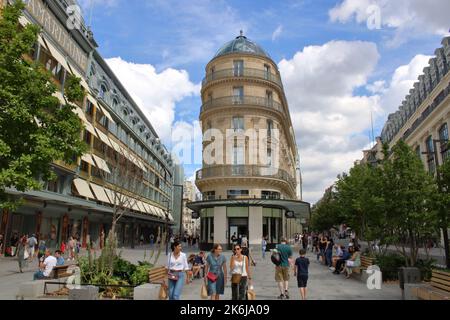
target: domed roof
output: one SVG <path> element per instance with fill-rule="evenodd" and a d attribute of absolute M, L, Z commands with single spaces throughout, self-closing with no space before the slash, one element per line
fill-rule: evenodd
<path fill-rule="evenodd" d="M 237 52 L 242 53 L 249 53 L 259 55 L 266 57 L 270 59 L 270 56 L 257 44 L 249 40 L 245 37 L 241 30 L 240 36 L 238 36 L 233 40 L 227 43 L 220 48 L 217 52 L 214 58 L 220 56 Z"/>

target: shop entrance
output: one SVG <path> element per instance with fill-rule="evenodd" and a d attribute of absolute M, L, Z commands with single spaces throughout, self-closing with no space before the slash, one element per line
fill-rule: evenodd
<path fill-rule="evenodd" d="M 227 238 L 228 236 L 228 250 L 232 250 L 232 244 L 231 237 L 235 234 L 237 238 L 244 236 L 246 236 L 248 240 L 249 238 L 248 225 L 248 218 L 228 218 L 228 227 L 229 225 L 228 233 Z"/>

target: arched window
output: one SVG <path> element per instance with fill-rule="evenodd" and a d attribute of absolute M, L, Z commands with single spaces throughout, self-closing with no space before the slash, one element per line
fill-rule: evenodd
<path fill-rule="evenodd" d="M 99 97 L 103 99 L 105 98 L 105 94 L 107 91 L 107 89 L 105 85 L 103 84 L 100 85 Z"/>

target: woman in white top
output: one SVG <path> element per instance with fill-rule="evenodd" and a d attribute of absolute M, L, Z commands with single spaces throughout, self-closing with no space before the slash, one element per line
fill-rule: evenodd
<path fill-rule="evenodd" d="M 169 254 L 167 263 L 168 277 L 169 296 L 169 300 L 180 300 L 180 298 L 186 277 L 185 273 L 186 273 L 190 270 L 188 264 L 187 259 L 185 253 L 181 252 L 182 248 L 181 243 L 175 240 L 171 245 L 172 252 Z"/>
<path fill-rule="evenodd" d="M 242 249 L 240 245 L 234 245 L 234 254 L 231 258 L 230 263 L 230 268 L 232 276 L 231 280 L 232 284 L 232 300 L 245 300 L 246 291 L 247 285 L 247 279 L 251 280 L 249 269 L 249 262 L 248 257 L 242 254 Z"/>

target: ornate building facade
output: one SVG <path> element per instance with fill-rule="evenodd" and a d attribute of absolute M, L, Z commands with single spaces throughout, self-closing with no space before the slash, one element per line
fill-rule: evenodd
<path fill-rule="evenodd" d="M 13 212 L 4 209 L 1 213 L 0 233 L 8 240 L 12 234 L 36 234 L 38 238 L 47 241 L 47 245 L 54 246 L 72 236 L 80 237 L 84 247 L 89 241 L 98 246 L 101 234 L 107 234 L 110 226 L 114 204 L 122 206 L 126 212 L 116 228 L 120 245 L 134 245 L 141 235 L 157 234 L 157 228 L 174 223 L 170 212 L 172 200 L 173 178 L 173 161 L 151 124 L 98 52 L 92 32 L 87 28 L 81 17 L 74 21 L 75 28 L 68 29 L 69 6 L 78 4 L 73 0 L 29 0 L 20 22 L 21 26 L 31 23 L 41 26 L 42 30 L 32 54 L 29 58 L 39 61 L 52 75 L 52 79 L 59 89 L 56 95 L 63 105 L 67 103 L 64 93 L 65 83 L 69 74 L 79 77 L 87 94 L 84 100 L 74 104 L 74 110 L 84 125 L 84 130 L 80 133 L 90 150 L 73 165 L 55 161 L 52 167 L 58 179 L 46 184 L 44 190 L 21 193 L 12 189 L 7 191 L 14 196 L 23 197 L 25 204 Z M 118 203 L 118 196 L 126 201 Z"/>
<path fill-rule="evenodd" d="M 270 246 L 279 242 L 282 236 L 290 237 L 290 233 L 300 232 L 301 228 L 300 219 L 309 215 L 309 204 L 300 201 L 299 197 L 301 193 L 298 151 L 287 102 L 278 68 L 268 54 L 259 46 L 242 35 L 224 45 L 207 65 L 201 91 L 202 103 L 200 117 L 203 134 L 203 166 L 196 174 L 196 184 L 204 199 L 187 205 L 194 211 L 198 213 L 201 221 L 200 244 L 204 249 L 210 248 L 214 242 L 229 246 L 232 235 L 248 237 L 251 246 L 259 246 L 263 237 L 267 237 Z M 292 214 L 292 218 L 286 218 L 285 213 Z"/>

